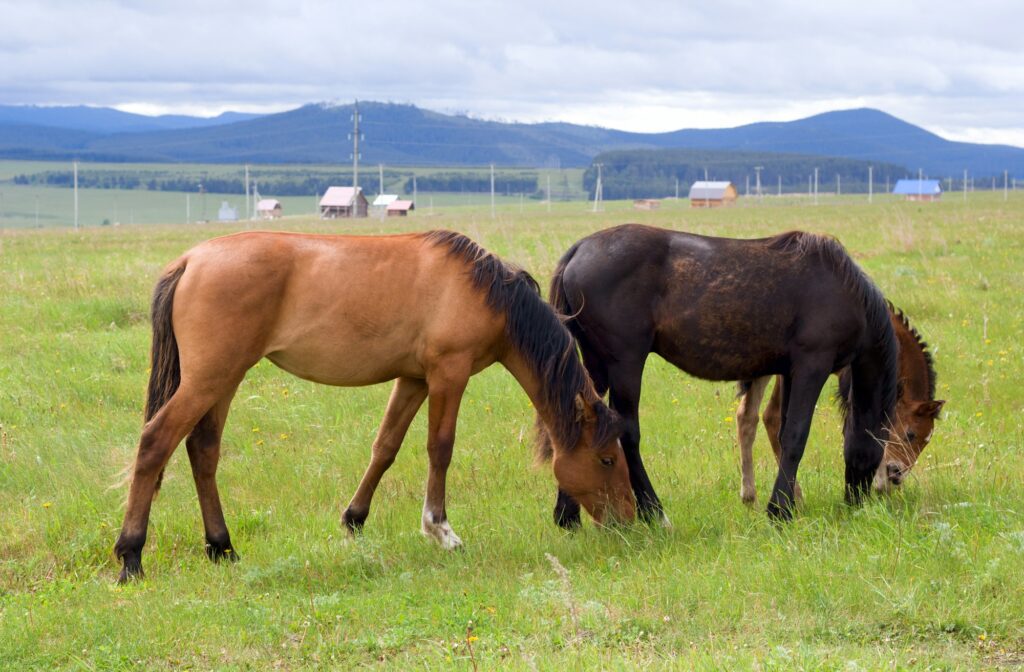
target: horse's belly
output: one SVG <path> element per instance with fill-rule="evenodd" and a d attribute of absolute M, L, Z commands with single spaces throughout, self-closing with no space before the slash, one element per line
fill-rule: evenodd
<path fill-rule="evenodd" d="M 339 386 L 360 386 L 376 384 L 400 377 L 423 377 L 424 373 L 421 367 L 409 353 L 401 353 L 391 349 L 378 347 L 368 344 L 358 348 L 323 348 L 298 344 L 288 348 L 268 353 L 266 357 L 277 366 L 301 378 L 323 384 Z"/>

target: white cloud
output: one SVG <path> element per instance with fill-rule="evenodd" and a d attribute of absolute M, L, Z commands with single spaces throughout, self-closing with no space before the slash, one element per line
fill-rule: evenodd
<path fill-rule="evenodd" d="M 699 4 L 647 0 L 631 3 L 437 0 L 431 3 L 385 0 L 374 3 L 262 0 L 244 3 L 37 0 L 31 3 L 0 0 L 5 29 L 0 36 L 0 103 L 112 105 L 131 110 L 217 113 L 226 109 L 273 111 L 317 100 L 377 99 L 468 111 L 478 116 L 527 120 L 556 119 L 648 131 L 789 119 L 842 106 L 874 106 L 954 137 L 985 137 L 1018 144 L 1024 127 L 1018 112 L 1024 105 L 1024 45 L 1019 37 L 1024 4 L 1005 1 L 975 3 L 970 8 L 948 1 L 890 3 L 876 0 L 815 2 L 788 0 L 760 3 L 726 0 Z"/>

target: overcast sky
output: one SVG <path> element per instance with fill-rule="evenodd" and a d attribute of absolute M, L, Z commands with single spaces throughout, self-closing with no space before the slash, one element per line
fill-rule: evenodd
<path fill-rule="evenodd" d="M 310 0 L 254 0 L 241 4 L 191 0 L 0 0 L 0 104 L 81 104 L 110 106 L 141 113 L 175 112 L 210 115 L 225 110 L 275 112 L 309 102 L 361 99 L 411 103 L 444 112 L 459 112 L 482 118 L 527 121 L 560 120 L 640 131 L 732 126 L 761 120 L 789 120 L 828 110 L 865 106 L 876 107 L 953 139 L 1024 145 L 1024 1 L 832 1 L 579 2 L 572 0 L 489 2 L 376 0 L 357 3 Z"/>

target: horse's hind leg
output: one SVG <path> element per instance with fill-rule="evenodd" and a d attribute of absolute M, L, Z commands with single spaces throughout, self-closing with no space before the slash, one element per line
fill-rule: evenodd
<path fill-rule="evenodd" d="M 144 427 L 134 465 L 126 510 L 121 532 L 115 544 L 115 555 L 124 562 L 118 581 L 123 583 L 132 578 L 142 576 L 141 553 L 146 540 L 150 510 L 160 476 L 170 457 L 178 445 L 213 405 L 217 400 L 201 393 L 195 393 L 181 386 L 168 401 Z"/>
<path fill-rule="evenodd" d="M 395 382 L 385 414 L 372 447 L 372 457 L 356 491 L 342 517 L 344 524 L 353 533 L 361 529 L 368 515 L 372 497 L 384 473 L 392 465 L 410 425 L 427 395 L 426 381 L 409 378 L 399 378 Z"/>
<path fill-rule="evenodd" d="M 186 446 L 195 482 L 204 525 L 207 555 L 215 562 L 223 558 L 237 561 L 239 557 L 232 544 L 223 513 L 216 482 L 216 472 L 219 460 L 222 435 L 227 414 L 234 394 L 234 389 L 203 416 L 186 440 Z"/>
<path fill-rule="evenodd" d="M 741 498 L 744 503 L 754 503 L 756 496 L 752 449 L 756 434 L 758 423 L 758 411 L 768 382 L 771 377 L 762 377 L 752 381 L 742 394 L 736 411 L 737 431 L 741 457 Z"/>
<path fill-rule="evenodd" d="M 830 373 L 832 357 L 823 357 L 818 360 L 801 362 L 796 365 L 791 375 L 784 378 L 783 400 L 785 417 L 780 435 L 781 455 L 778 474 L 768 506 L 768 515 L 774 518 L 787 520 L 792 517 L 792 510 L 795 503 L 795 488 L 797 472 L 809 434 L 814 409 L 822 388 Z"/>
<path fill-rule="evenodd" d="M 782 416 L 782 396 L 783 380 L 781 376 L 776 376 L 777 381 L 762 417 L 775 458 L 777 466 L 781 463 L 782 450 L 780 440 L 783 425 Z M 797 503 L 802 502 L 802 493 L 799 483 L 794 481 L 794 496 Z"/>

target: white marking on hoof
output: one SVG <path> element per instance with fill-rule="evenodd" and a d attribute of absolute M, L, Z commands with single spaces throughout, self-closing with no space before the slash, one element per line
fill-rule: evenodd
<path fill-rule="evenodd" d="M 673 525 L 670 520 L 664 512 L 662 512 L 660 520 L 660 524 L 663 529 L 668 530 L 673 530 Z"/>
<path fill-rule="evenodd" d="M 454 532 L 449 522 L 446 520 L 438 524 L 432 522 L 430 514 L 425 514 L 422 520 L 422 526 L 421 531 L 425 536 L 430 537 L 437 541 L 444 550 L 453 550 L 462 546 L 462 542 L 458 535 Z"/>

